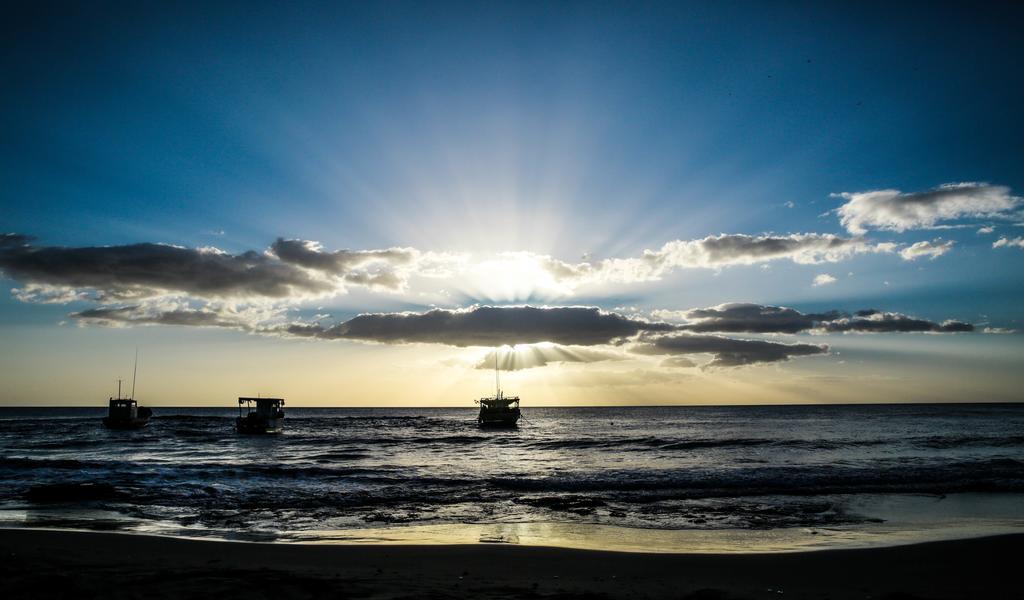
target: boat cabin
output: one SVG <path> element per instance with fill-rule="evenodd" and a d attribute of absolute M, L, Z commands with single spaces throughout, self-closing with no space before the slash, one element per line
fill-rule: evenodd
<path fill-rule="evenodd" d="M 132 399 L 110 398 L 109 403 L 108 416 L 112 419 L 136 419 L 138 416 L 138 410 L 137 401 Z"/>
<path fill-rule="evenodd" d="M 477 402 L 480 406 L 480 411 L 478 417 L 478 423 L 482 426 L 515 427 L 521 416 L 519 405 L 520 400 L 518 396 L 506 397 L 499 391 L 495 397 L 481 398 Z"/>
<path fill-rule="evenodd" d="M 236 421 L 237 430 L 241 433 L 277 433 L 283 429 L 284 412 L 282 408 L 286 400 L 279 398 L 264 398 L 238 397 L 239 416 Z"/>
<path fill-rule="evenodd" d="M 108 415 L 101 420 L 108 429 L 138 429 L 146 426 L 152 414 L 151 408 L 139 407 L 134 399 L 126 398 L 111 398 L 109 400 Z"/>

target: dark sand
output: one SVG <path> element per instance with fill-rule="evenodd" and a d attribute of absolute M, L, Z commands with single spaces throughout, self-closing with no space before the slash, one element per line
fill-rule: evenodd
<path fill-rule="evenodd" d="M 732 598 L 892 599 L 933 598 L 1024 598 L 1024 534 L 873 549 L 837 550 L 782 554 L 742 554 L 724 555 L 623 553 L 505 545 L 411 546 L 295 545 L 198 541 L 125 534 L 22 530 L 0 530 L 0 593 L 6 598 L 273 598 L 277 600 L 292 598 L 629 598 L 715 599 Z"/>

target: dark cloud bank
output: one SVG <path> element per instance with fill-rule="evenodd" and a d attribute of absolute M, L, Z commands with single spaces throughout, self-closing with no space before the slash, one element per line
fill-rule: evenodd
<path fill-rule="evenodd" d="M 628 317 L 592 307 L 567 307 L 545 308 L 527 306 L 517 307 L 498 307 L 482 306 L 464 310 L 435 309 L 424 313 L 392 313 L 364 314 L 330 327 L 315 325 L 288 326 L 287 332 L 293 335 L 331 339 L 345 339 L 391 343 L 437 343 L 460 347 L 509 345 L 551 342 L 559 344 L 584 346 L 609 344 L 618 339 L 630 337 L 642 332 L 667 332 L 676 329 L 673 325 Z"/>
<path fill-rule="evenodd" d="M 405 249 L 323 252 L 316 242 L 278 239 L 267 252 L 249 251 L 234 255 L 212 248 L 190 248 L 154 243 L 143 243 L 115 246 L 76 247 L 34 246 L 30 237 L 18 234 L 3 234 L 0 238 L 0 269 L 9 278 L 29 283 L 94 291 L 98 299 L 109 300 L 152 297 L 164 294 L 185 294 L 199 298 L 284 299 L 330 293 L 337 290 L 339 282 L 398 290 L 404 283 L 395 270 L 413 261 L 414 250 Z"/>
<path fill-rule="evenodd" d="M 634 347 L 633 351 L 641 354 L 662 355 L 712 354 L 714 358 L 706 367 L 733 367 L 753 364 L 785 361 L 793 357 L 828 354 L 829 346 L 802 343 L 788 344 L 762 340 L 735 339 L 712 335 L 681 334 L 655 337 L 649 337 Z"/>
<path fill-rule="evenodd" d="M 456 311 L 436 309 L 423 313 L 363 314 L 343 323 L 327 328 L 317 325 L 293 325 L 286 328 L 287 334 L 330 339 L 350 339 L 388 343 L 437 343 L 461 347 L 527 344 L 545 342 L 565 345 L 586 346 L 626 343 L 629 349 L 639 354 L 712 354 L 715 358 L 706 366 L 721 367 L 783 361 L 792 357 L 828 353 L 827 345 L 785 344 L 771 341 L 734 339 L 717 336 L 676 333 L 680 326 L 628 317 L 591 307 L 482 307 Z M 592 362 L 599 357 L 587 355 L 569 356 L 560 362 Z M 631 346 L 627 341 L 638 336 L 641 341 Z M 558 359 L 538 362 L 554 362 Z"/>
<path fill-rule="evenodd" d="M 181 308 L 165 309 L 152 309 L 139 305 L 113 307 L 99 307 L 72 313 L 70 317 L 86 322 L 109 326 L 130 325 L 169 325 L 199 327 L 216 327 L 231 328 L 255 331 L 255 327 L 238 314 L 223 310 Z"/>
<path fill-rule="evenodd" d="M 424 312 L 362 314 L 339 324 L 295 323 L 268 326 L 245 321 L 245 315 L 205 309 L 150 310 L 143 306 L 92 309 L 73 314 L 74 318 L 104 324 L 152 324 L 233 327 L 256 333 L 329 340 L 348 340 L 393 344 L 421 343 L 440 344 L 458 347 L 516 345 L 550 342 L 559 345 L 523 358 L 522 369 L 557 362 L 592 362 L 622 358 L 606 353 L 590 351 L 583 347 L 616 345 L 636 354 L 668 356 L 665 366 L 693 366 L 682 355 L 712 354 L 708 367 L 728 367 L 785 361 L 795 357 L 828 354 L 828 345 L 805 343 L 784 343 L 773 340 L 732 338 L 708 333 L 797 333 L 810 331 L 879 333 L 884 332 L 957 332 L 974 330 L 971 324 L 956 322 L 936 323 L 899 314 L 869 310 L 847 315 L 834 311 L 809 315 L 789 308 L 744 304 L 733 304 L 687 312 L 697 323 L 673 324 L 630 317 L 592 307 L 500 307 L 482 306 L 459 310 L 435 309 Z"/>
<path fill-rule="evenodd" d="M 835 311 L 820 313 L 803 313 L 791 308 L 745 303 L 731 303 L 714 307 L 692 310 L 684 313 L 688 322 L 678 326 L 681 330 L 694 332 L 775 333 L 793 334 L 814 331 L 831 333 L 854 332 L 874 333 L 897 332 L 929 332 L 940 333 L 969 332 L 975 330 L 972 324 L 956 321 L 933 322 L 901 314 L 870 309 L 859 311 L 851 315 Z"/>

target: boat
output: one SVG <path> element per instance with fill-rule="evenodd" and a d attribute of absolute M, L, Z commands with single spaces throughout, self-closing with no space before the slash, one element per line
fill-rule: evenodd
<path fill-rule="evenodd" d="M 236 428 L 239 433 L 250 434 L 263 434 L 278 433 L 282 431 L 284 426 L 284 415 L 283 407 L 285 400 L 280 398 L 246 397 L 238 397 L 239 415 L 236 421 Z"/>
<path fill-rule="evenodd" d="M 498 365 L 498 356 L 499 350 L 495 350 L 495 366 L 496 392 L 495 396 L 483 398 L 475 401 L 480 407 L 477 420 L 480 427 L 499 427 L 512 428 L 516 427 L 521 417 L 521 412 L 519 406 L 521 399 L 517 396 L 505 396 L 500 387 L 500 381 Z"/>
<path fill-rule="evenodd" d="M 108 416 L 102 419 L 103 425 L 110 429 L 121 430 L 140 429 L 147 426 L 152 415 L 152 410 L 146 407 L 139 407 L 134 399 L 128 398 L 111 398 L 109 399 Z"/>
<path fill-rule="evenodd" d="M 520 400 L 518 396 L 512 397 L 506 397 L 499 391 L 496 397 L 482 398 L 476 402 L 480 405 L 480 411 L 478 417 L 478 424 L 482 427 L 516 427 L 521 415 L 519 404 Z"/>
<path fill-rule="evenodd" d="M 148 425 L 153 410 L 146 407 L 139 407 L 134 397 L 135 385 L 135 380 L 137 372 L 137 352 L 133 369 L 132 388 L 131 396 L 127 398 L 121 397 L 121 386 L 122 380 L 118 379 L 118 392 L 116 398 L 110 397 L 108 403 L 108 415 L 102 419 L 103 425 L 109 429 L 122 430 L 140 429 Z"/>

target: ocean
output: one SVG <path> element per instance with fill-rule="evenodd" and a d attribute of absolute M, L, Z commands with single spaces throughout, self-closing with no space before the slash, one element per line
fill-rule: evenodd
<path fill-rule="evenodd" d="M 524 406 L 521 426 L 515 430 L 478 429 L 473 409 L 342 409 L 287 408 L 286 432 L 275 436 L 244 436 L 233 432 L 235 409 L 155 407 L 149 427 L 136 431 L 109 431 L 100 426 L 104 408 L 0 408 L 0 526 L 103 530 L 251 541 L 375 543 L 514 543 L 657 551 L 764 551 L 884 544 L 1024 530 L 1024 404 L 931 405 L 543 408 Z"/>

